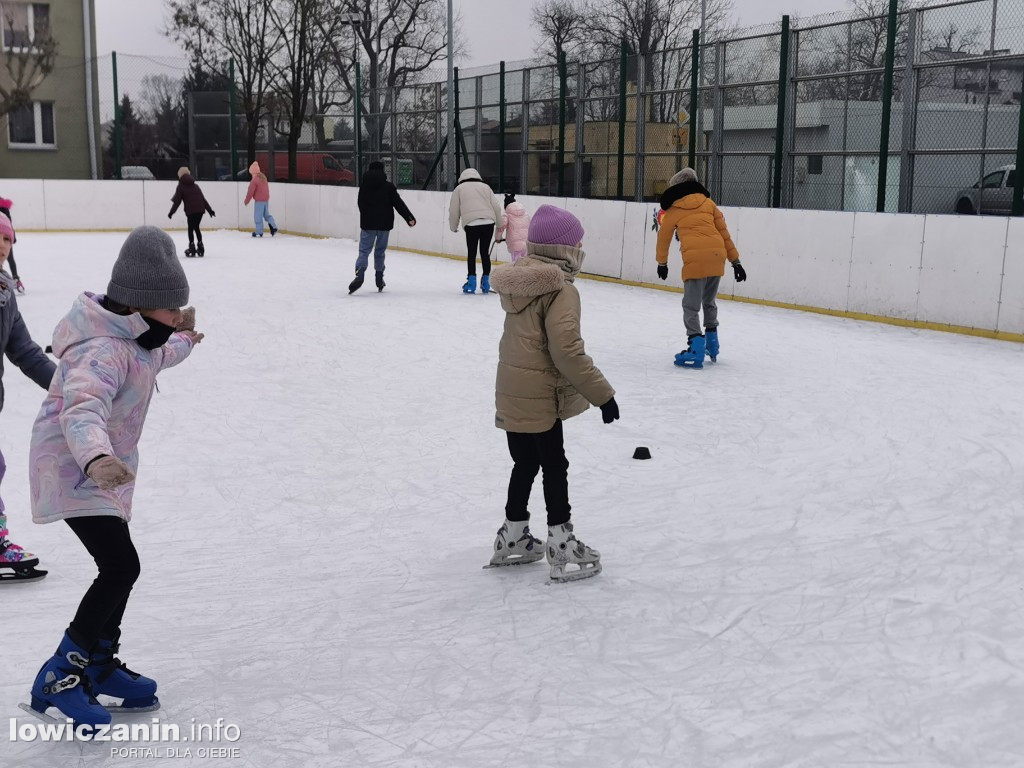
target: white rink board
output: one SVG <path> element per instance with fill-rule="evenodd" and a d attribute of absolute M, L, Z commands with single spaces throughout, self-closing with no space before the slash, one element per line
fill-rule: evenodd
<path fill-rule="evenodd" d="M 1009 224 L 1002 290 L 997 331 L 1019 334 L 1024 327 L 1024 220 L 1014 218 Z"/>
<path fill-rule="evenodd" d="M 926 216 L 868 213 L 857 213 L 853 245 L 848 311 L 908 320 L 917 319 L 917 296 L 921 269 L 922 245 L 926 220 Z"/>
<path fill-rule="evenodd" d="M 636 247 L 633 243 L 624 243 L 624 230 L 625 203 L 617 201 L 593 201 L 570 198 L 566 200 L 566 209 L 575 215 L 580 221 L 584 230 L 585 257 L 582 272 L 617 278 L 621 277 L 621 260 Z"/>
<path fill-rule="evenodd" d="M 727 265 L 719 294 L 832 310 L 857 312 L 902 320 L 961 326 L 1015 334 L 1024 334 L 1024 311 L 1017 302 L 1024 291 L 1024 272 L 1016 267 L 1024 260 L 1024 243 L 1013 239 L 1021 230 L 1020 222 L 1012 221 L 1005 278 L 1002 274 L 1008 219 L 1000 218 L 778 210 L 722 207 L 723 212 L 750 278 L 737 285 Z M 144 223 L 184 230 L 183 221 L 166 221 L 174 182 L 98 181 L 46 181 L 18 179 L 0 182 L 0 194 L 14 199 L 17 228 L 61 230 L 129 229 Z M 671 244 L 669 278 L 664 284 L 656 277 L 656 236 L 650 225 L 658 203 L 631 203 L 523 195 L 516 197 L 533 215 L 542 203 L 568 208 L 579 216 L 585 227 L 586 273 L 655 285 L 682 286 L 678 242 Z M 302 234 L 358 239 L 357 188 L 272 184 L 270 209 L 281 229 Z M 466 258 L 464 231 L 451 233 L 448 224 L 449 192 L 401 190 L 419 225 L 411 232 L 398 217 L 391 238 L 391 246 Z M 204 220 L 205 228 L 252 228 L 253 206 L 243 207 L 246 182 L 200 182 L 218 217 Z M 496 244 L 493 253 L 496 262 L 508 261 L 507 248 Z M 236 201 L 237 222 L 232 221 L 232 200 Z M 999 310 L 1000 292 L 1005 306 Z"/>
<path fill-rule="evenodd" d="M 46 217 L 44 185 L 43 180 L 29 179 L 0 179 L 0 198 L 10 199 L 13 203 L 11 215 L 16 231 L 20 228 L 29 229 L 46 229 Z"/>
<path fill-rule="evenodd" d="M 929 217 L 924 245 L 917 319 L 976 328 L 995 329 L 1008 220 L 1004 218 L 990 220 L 980 217 Z"/>
<path fill-rule="evenodd" d="M 146 223 L 144 197 L 145 182 L 140 181 L 43 180 L 46 199 L 46 225 L 49 230 L 131 229 Z M 168 221 L 164 211 L 164 222 Z"/>

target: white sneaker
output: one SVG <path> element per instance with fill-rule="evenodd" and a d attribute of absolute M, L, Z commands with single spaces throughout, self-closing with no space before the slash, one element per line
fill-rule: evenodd
<path fill-rule="evenodd" d="M 531 534 L 528 525 L 528 521 L 513 521 L 505 520 L 498 532 L 494 544 L 494 552 L 488 567 L 518 565 L 536 562 L 544 557 L 543 542 Z"/>
<path fill-rule="evenodd" d="M 601 572 L 600 553 L 576 539 L 571 521 L 562 525 L 549 528 L 546 550 L 547 559 L 551 568 L 550 575 L 551 581 L 564 582 L 577 580 L 595 576 Z M 570 565 L 577 565 L 575 569 L 565 569 Z"/>

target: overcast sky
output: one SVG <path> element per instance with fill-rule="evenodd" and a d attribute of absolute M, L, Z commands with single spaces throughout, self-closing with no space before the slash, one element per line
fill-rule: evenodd
<path fill-rule="evenodd" d="M 454 0 L 455 11 L 462 14 L 464 34 L 469 38 L 470 53 L 467 60 L 459 63 L 464 68 L 495 64 L 501 60 L 511 62 L 535 57 L 534 32 L 530 24 L 529 2 L 521 0 Z M 114 50 L 125 53 L 159 56 L 183 56 L 174 42 L 163 36 L 166 12 L 162 0 L 96 0 L 97 53 L 104 56 Z M 734 0 L 736 20 L 743 26 L 751 26 L 777 20 L 785 13 L 806 16 L 843 10 L 848 7 L 845 0 Z"/>

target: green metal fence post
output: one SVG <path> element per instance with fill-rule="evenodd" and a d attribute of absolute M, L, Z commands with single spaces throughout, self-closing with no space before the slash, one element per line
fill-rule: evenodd
<path fill-rule="evenodd" d="M 357 60 L 355 63 L 355 96 L 354 119 L 354 143 L 355 157 L 356 177 L 354 181 L 357 184 L 361 183 L 362 173 L 362 148 L 361 135 L 362 121 L 361 98 L 362 94 L 361 81 L 361 71 L 360 64 Z"/>
<path fill-rule="evenodd" d="M 121 108 L 118 90 L 117 59 L 116 52 L 112 52 L 112 67 L 113 83 L 114 105 L 114 149 L 115 158 L 114 179 L 121 179 L 122 157 L 122 121 Z"/>
<path fill-rule="evenodd" d="M 1022 103 L 1020 108 L 1015 181 L 1013 198 L 1012 213 L 1015 216 L 1024 216 L 1024 103 Z"/>
<path fill-rule="evenodd" d="M 882 118 L 879 157 L 879 168 L 876 212 L 884 212 L 886 207 L 886 196 L 893 89 L 897 24 L 898 0 L 890 0 L 888 15 L 887 44 L 883 85 L 882 104 Z"/>
<path fill-rule="evenodd" d="M 772 208 L 781 208 L 782 179 L 784 145 L 786 118 L 786 95 L 788 88 L 789 68 L 790 32 L 790 15 L 784 15 L 782 22 L 781 43 L 778 92 L 778 104 L 772 190 Z"/>
<path fill-rule="evenodd" d="M 565 194 L 564 185 L 565 141 L 567 86 L 567 69 L 565 52 L 561 50 L 558 60 L 559 90 L 559 135 L 557 155 L 558 178 L 557 183 L 557 193 L 560 198 Z"/>
<path fill-rule="evenodd" d="M 454 180 L 456 184 L 461 171 L 460 168 L 460 136 L 456 134 L 461 131 L 459 92 L 460 88 L 459 81 L 459 71 L 458 67 L 453 67 L 453 86 L 454 114 L 454 124 L 452 127 L 452 138 L 455 143 L 455 157 Z"/>
<path fill-rule="evenodd" d="M 235 70 L 235 63 L 233 57 L 229 61 L 229 71 L 230 91 L 229 104 L 230 138 L 229 144 L 231 155 L 231 171 L 232 179 L 235 179 L 238 172 L 237 152 L 236 148 L 237 136 L 236 93 Z"/>
<path fill-rule="evenodd" d="M 499 68 L 499 191 L 505 190 L 505 148 L 506 126 L 506 107 L 505 84 L 505 62 L 501 60 Z"/>
<path fill-rule="evenodd" d="M 690 168 L 696 169 L 696 155 L 697 137 L 696 132 L 698 104 L 698 100 L 700 49 L 700 29 L 693 30 L 691 61 L 691 82 L 689 128 L 688 159 L 688 164 Z"/>
<path fill-rule="evenodd" d="M 622 199 L 624 195 L 625 149 L 626 103 L 627 55 L 627 46 L 624 38 L 620 44 L 619 104 L 618 124 L 617 173 L 616 197 Z"/>

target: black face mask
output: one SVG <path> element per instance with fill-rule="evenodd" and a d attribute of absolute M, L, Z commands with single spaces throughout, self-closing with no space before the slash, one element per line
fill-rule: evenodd
<path fill-rule="evenodd" d="M 169 339 L 171 335 L 175 331 L 174 327 L 161 323 L 151 318 L 143 316 L 143 318 L 149 327 L 149 329 L 139 336 L 136 340 L 145 350 L 153 350 L 165 344 Z"/>

